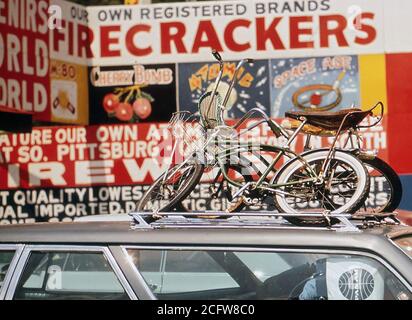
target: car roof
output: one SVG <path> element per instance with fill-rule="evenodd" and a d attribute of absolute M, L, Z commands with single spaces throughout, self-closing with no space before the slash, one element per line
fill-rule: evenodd
<path fill-rule="evenodd" d="M 45 223 L 23 224 L 0 226 L 0 243 L 38 243 L 61 244 L 65 243 L 80 244 L 122 244 L 145 245 L 219 245 L 242 246 L 289 246 L 344 247 L 365 248 L 372 247 L 379 241 L 406 234 L 412 234 L 412 228 L 401 225 L 376 227 L 355 232 L 345 231 L 336 231 L 312 228 L 260 228 L 249 227 L 243 228 L 208 228 L 184 226 L 165 228 L 134 228 L 132 222 L 123 220 L 117 221 L 98 220 L 92 221 Z"/>
<path fill-rule="evenodd" d="M 389 225 L 370 228 L 363 230 L 351 231 L 327 230 L 323 228 L 295 228 L 291 227 L 267 228 L 246 227 L 240 228 L 200 227 L 183 226 L 166 228 L 161 225 L 155 228 L 151 225 L 144 227 L 137 227 L 129 220 L 110 221 L 99 218 L 95 221 L 89 221 L 23 224 L 0 226 L 0 244 L 18 244 L 50 246 L 114 246 L 118 245 L 151 249 L 179 247 L 191 250 L 195 248 L 206 249 L 210 248 L 224 250 L 257 250 L 273 249 L 291 251 L 296 250 L 300 251 L 317 252 L 324 250 L 328 252 L 344 252 L 350 254 L 369 254 L 384 260 L 406 278 L 412 286 L 411 259 L 398 247 L 387 239 L 393 236 L 412 235 L 412 228 L 402 225 Z"/>

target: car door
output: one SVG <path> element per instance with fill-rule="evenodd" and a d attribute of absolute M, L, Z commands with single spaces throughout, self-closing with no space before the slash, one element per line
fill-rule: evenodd
<path fill-rule="evenodd" d="M 137 299 L 136 295 L 107 247 L 91 246 L 47 245 L 26 245 L 22 251 L 19 261 L 15 266 L 13 275 L 10 281 L 5 297 L 7 299 L 37 300 L 50 299 L 56 300 L 61 299 L 100 299 L 123 299 Z"/>
<path fill-rule="evenodd" d="M 371 253 L 352 251 L 309 249 L 302 250 L 294 249 L 241 248 L 201 247 L 168 247 L 124 246 L 125 259 L 134 267 L 136 277 L 144 280 L 147 290 L 157 299 L 229 299 L 233 300 L 256 299 L 283 299 L 316 300 L 321 299 L 354 300 L 412 300 L 412 290 L 410 284 L 389 264 L 381 258 Z"/>

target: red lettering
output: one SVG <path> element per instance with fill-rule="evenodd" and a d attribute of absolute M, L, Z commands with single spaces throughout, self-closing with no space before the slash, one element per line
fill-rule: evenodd
<path fill-rule="evenodd" d="M 91 50 L 91 45 L 94 39 L 94 36 L 92 30 L 86 26 L 80 25 L 78 25 L 78 57 L 84 57 L 84 52 L 87 58 L 92 58 L 93 54 Z"/>
<path fill-rule="evenodd" d="M 212 23 L 209 19 L 204 21 L 200 21 L 193 45 L 192 50 L 193 53 L 198 53 L 200 47 L 212 48 L 219 51 L 223 51 L 222 47 L 219 41 L 219 39 Z M 205 40 L 202 39 L 206 36 Z"/>
<path fill-rule="evenodd" d="M 281 50 L 285 48 L 279 35 L 276 29 L 278 25 L 282 19 L 281 17 L 274 18 L 268 28 L 265 28 L 265 17 L 256 18 L 256 32 L 257 50 L 262 51 L 267 50 L 266 44 L 269 39 L 274 49 Z"/>
<path fill-rule="evenodd" d="M 224 34 L 225 43 L 230 50 L 240 52 L 240 51 L 244 51 L 250 49 L 251 47 L 250 43 L 246 42 L 247 43 L 240 43 L 235 41 L 234 36 L 234 32 L 237 28 L 242 27 L 248 29 L 251 23 L 249 20 L 243 19 L 238 19 L 240 20 L 235 20 L 229 23 L 226 28 Z"/>
<path fill-rule="evenodd" d="M 113 44 L 117 44 L 120 42 L 119 41 L 118 37 L 111 37 L 111 32 L 119 32 L 121 28 L 119 27 L 121 26 L 102 26 L 101 29 L 101 37 L 100 46 L 101 56 L 104 57 L 111 57 L 120 56 L 121 53 L 120 50 L 113 50 L 109 47 Z"/>
<path fill-rule="evenodd" d="M 171 47 L 172 41 L 175 45 L 176 49 L 178 53 L 188 53 L 183 42 L 183 38 L 186 32 L 186 28 L 184 24 L 180 22 L 171 22 L 167 23 L 161 23 L 161 53 L 171 53 Z M 173 34 L 171 32 L 173 28 L 177 31 Z"/>
<path fill-rule="evenodd" d="M 129 30 L 126 35 L 126 47 L 128 51 L 132 54 L 136 56 L 143 56 L 148 55 L 152 52 L 152 48 L 149 46 L 145 48 L 141 48 L 136 45 L 134 41 L 135 36 L 140 32 L 150 32 L 152 26 L 143 24 L 138 24 L 129 29 Z"/>
<path fill-rule="evenodd" d="M 65 40 L 65 33 L 63 32 L 58 28 L 54 28 L 53 31 L 53 49 L 55 52 L 59 52 L 60 50 L 60 42 L 64 42 Z M 67 21 L 63 20 L 61 22 L 62 29 L 65 28 L 66 22 Z"/>
<path fill-rule="evenodd" d="M 74 31 L 74 26 L 73 22 L 68 22 L 68 52 L 71 56 L 75 55 L 74 50 L 74 38 L 75 40 Z"/>
<path fill-rule="evenodd" d="M 313 22 L 313 18 L 309 16 L 300 16 L 298 17 L 290 17 L 290 48 L 293 49 L 310 48 L 314 48 L 314 42 L 312 41 L 302 41 L 300 40 L 300 36 L 305 35 L 312 35 L 312 28 L 303 28 L 299 27 L 300 23 L 309 22 Z"/>
<path fill-rule="evenodd" d="M 331 15 L 327 16 L 320 16 L 320 47 L 324 48 L 330 46 L 329 39 L 331 35 L 335 37 L 339 47 L 346 47 L 349 45 L 345 37 L 344 32 L 347 26 L 347 22 L 345 17 L 341 15 Z M 335 28 L 330 27 L 330 22 L 336 22 L 337 24 Z"/>
<path fill-rule="evenodd" d="M 372 26 L 364 24 L 360 24 L 360 27 L 358 28 L 357 29 L 366 33 L 366 37 L 362 38 L 357 36 L 354 41 L 355 43 L 359 44 L 364 45 L 368 44 L 372 42 L 376 39 L 377 33 L 376 29 Z M 372 13 L 362 13 L 356 17 L 354 21 L 354 25 L 356 26 L 356 21 L 360 21 L 358 19 L 362 20 L 363 19 L 369 19 L 373 20 L 375 15 Z"/>

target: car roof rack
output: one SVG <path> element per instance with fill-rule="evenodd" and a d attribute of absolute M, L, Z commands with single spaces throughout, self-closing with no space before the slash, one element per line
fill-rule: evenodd
<path fill-rule="evenodd" d="M 382 212 L 378 213 L 364 212 L 359 212 L 352 214 L 350 219 L 359 227 L 357 228 L 363 229 L 372 228 L 376 226 L 387 225 L 391 224 L 392 225 L 396 224 L 400 225 L 403 224 L 398 218 L 398 213 L 395 211 L 391 212 Z"/>
<path fill-rule="evenodd" d="M 229 228 L 250 228 L 305 229 L 341 231 L 359 231 L 363 229 L 373 228 L 384 225 L 397 225 L 404 224 L 397 217 L 397 212 L 383 213 L 363 213 L 359 212 L 354 214 L 334 214 L 326 211 L 321 213 L 294 213 L 290 214 L 284 213 L 274 213 L 269 211 L 232 213 L 218 213 L 214 211 L 206 211 L 202 212 L 168 212 L 155 214 L 147 212 L 134 212 L 127 214 L 111 214 L 87 216 L 75 218 L 75 222 L 127 222 L 132 223 L 132 228 L 138 229 L 143 228 Z M 323 218 L 323 224 L 309 225 L 294 224 L 284 219 L 288 217 L 301 217 Z"/>
<path fill-rule="evenodd" d="M 133 218 L 132 229 L 150 228 L 154 229 L 179 228 L 193 228 L 234 229 L 242 228 L 283 229 L 316 230 L 324 230 L 342 232 L 360 232 L 362 223 L 352 219 L 352 214 L 335 214 L 327 211 L 323 212 L 293 213 L 275 213 L 267 211 L 253 212 L 229 213 L 220 213 L 206 211 L 201 213 L 173 212 L 152 213 L 146 212 L 133 212 L 128 214 Z M 318 218 L 322 223 L 307 225 L 302 225 L 297 223 L 293 223 L 284 219 L 289 217 L 304 218 Z"/>

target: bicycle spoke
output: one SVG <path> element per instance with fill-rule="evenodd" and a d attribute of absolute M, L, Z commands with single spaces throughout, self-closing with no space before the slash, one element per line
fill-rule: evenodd
<path fill-rule="evenodd" d="M 337 207 L 334 206 L 332 200 L 323 193 L 322 194 L 323 200 L 325 200 L 332 206 L 332 210 L 335 210 Z"/>

